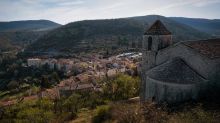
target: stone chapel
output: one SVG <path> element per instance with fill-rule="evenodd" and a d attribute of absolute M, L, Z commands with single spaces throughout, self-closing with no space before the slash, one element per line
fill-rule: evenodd
<path fill-rule="evenodd" d="M 220 39 L 212 39 L 192 41 L 185 41 L 179 42 L 174 44 L 172 40 L 172 34 L 165 26 L 160 20 L 156 20 L 150 28 L 144 33 L 142 45 L 142 55 L 141 72 L 141 91 L 140 95 L 141 101 L 154 100 L 152 101 L 160 102 L 175 103 L 190 100 L 196 100 L 199 96 L 201 91 L 204 90 L 210 81 L 212 79 L 216 77 L 220 71 Z"/>

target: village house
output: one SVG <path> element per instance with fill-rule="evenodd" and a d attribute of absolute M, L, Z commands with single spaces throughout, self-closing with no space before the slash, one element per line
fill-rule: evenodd
<path fill-rule="evenodd" d="M 76 77 L 71 76 L 73 77 L 71 77 L 60 82 L 57 86 L 59 87 L 70 86 L 76 83 L 75 78 Z"/>
<path fill-rule="evenodd" d="M 117 75 L 117 69 L 113 68 L 114 69 L 108 69 L 106 75 L 107 73 L 107 77 L 113 77 Z"/>
<path fill-rule="evenodd" d="M 70 95 L 75 92 L 78 91 L 97 91 L 97 88 L 91 83 L 77 83 L 75 84 L 74 84 L 70 86 L 68 86 L 60 87 L 58 91 L 59 91 L 60 96 L 66 96 Z"/>
<path fill-rule="evenodd" d="M 50 69 L 55 69 L 57 62 L 57 60 L 56 59 L 53 59 L 49 60 L 48 64 Z"/>
<path fill-rule="evenodd" d="M 28 66 L 40 67 L 41 65 L 41 59 L 37 58 L 30 58 L 32 59 L 28 59 L 27 62 Z"/>
<path fill-rule="evenodd" d="M 29 66 L 40 67 L 44 65 L 49 65 L 47 66 L 51 69 L 55 69 L 56 68 L 58 70 L 66 72 L 66 73 L 72 70 L 74 63 L 71 59 L 57 59 L 59 60 L 53 59 L 43 59 L 35 58 L 31 58 L 27 60 L 28 67 Z"/>
<path fill-rule="evenodd" d="M 51 99 L 59 99 L 60 98 L 60 94 L 59 89 L 55 88 L 51 88 L 53 89 L 48 89 L 44 90 L 41 94 L 41 97 L 45 97 Z"/>
<path fill-rule="evenodd" d="M 80 74 L 78 74 L 75 78 L 77 79 L 75 80 L 82 83 L 86 83 L 89 82 L 90 78 L 90 76 L 88 74 L 84 73 Z"/>
<path fill-rule="evenodd" d="M 57 69 L 65 72 L 71 71 L 74 63 L 73 62 L 72 60 L 66 59 L 59 59 L 56 64 Z"/>
<path fill-rule="evenodd" d="M 95 75 L 96 75 L 96 77 L 100 79 L 106 77 L 106 75 L 104 71 L 97 71 Z"/>

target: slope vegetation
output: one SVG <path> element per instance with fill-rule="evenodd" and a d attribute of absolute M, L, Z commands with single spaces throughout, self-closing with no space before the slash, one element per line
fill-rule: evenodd
<path fill-rule="evenodd" d="M 173 40 L 176 42 L 184 40 L 190 40 L 210 38 L 210 35 L 199 31 L 191 27 L 184 24 L 179 23 L 168 18 L 161 16 L 152 15 L 150 16 L 146 16 L 127 18 L 120 19 L 98 20 L 89 20 L 70 23 L 54 30 L 45 35 L 35 42 L 34 44 L 27 48 L 26 52 L 49 53 L 73 53 L 85 51 L 86 52 L 93 50 L 98 50 L 109 49 L 113 50 L 121 48 L 132 47 L 132 46 L 136 47 L 141 45 L 142 36 L 144 32 L 155 20 L 160 19 L 165 25 L 171 31 L 173 35 Z"/>

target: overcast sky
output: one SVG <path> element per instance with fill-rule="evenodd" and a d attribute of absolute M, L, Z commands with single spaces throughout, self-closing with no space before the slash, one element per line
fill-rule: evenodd
<path fill-rule="evenodd" d="M 199 18 L 220 19 L 220 0 L 0 0 L 0 21 L 30 20 L 41 19 L 45 19 L 54 21 L 61 24 L 64 24 L 75 21 L 89 19 L 98 19 L 115 18 L 137 16 L 156 14 L 166 16 L 171 16 Z"/>

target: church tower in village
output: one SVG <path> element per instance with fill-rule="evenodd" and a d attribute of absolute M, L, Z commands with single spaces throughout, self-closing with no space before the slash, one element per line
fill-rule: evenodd
<path fill-rule="evenodd" d="M 171 45 L 172 43 L 172 37 L 171 32 L 166 29 L 166 28 L 160 20 L 156 20 L 150 28 L 144 33 L 142 45 L 142 77 L 141 94 L 141 95 L 142 100 L 145 96 L 143 92 L 146 92 L 142 89 L 144 89 L 146 85 L 146 72 L 150 69 L 154 67 L 155 67 L 157 58 L 157 53 L 158 51 Z"/>

